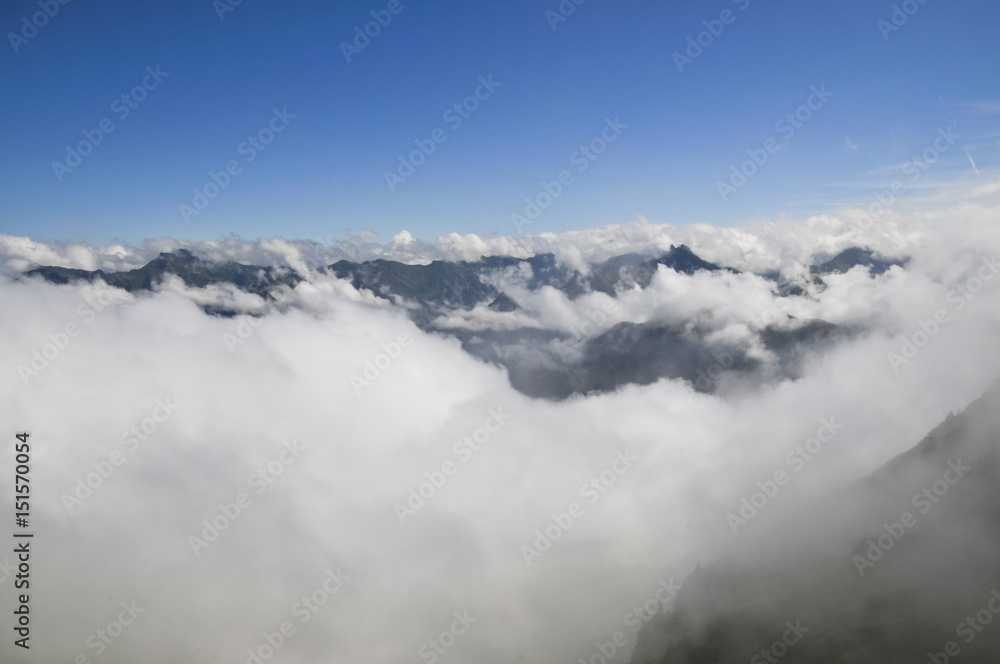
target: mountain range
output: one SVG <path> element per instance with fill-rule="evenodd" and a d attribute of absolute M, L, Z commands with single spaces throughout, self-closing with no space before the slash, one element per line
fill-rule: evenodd
<path fill-rule="evenodd" d="M 767 366 L 751 353 L 748 345 L 710 341 L 707 320 L 623 322 L 604 327 L 608 315 L 593 311 L 593 331 L 573 334 L 520 322 L 502 324 L 495 318 L 473 328 L 444 324 L 450 314 L 481 309 L 497 315 L 515 315 L 523 306 L 502 285 L 515 279 L 530 294 L 551 287 L 573 301 L 588 293 L 602 293 L 617 299 L 624 291 L 648 288 L 660 268 L 681 274 L 714 273 L 739 274 L 739 270 L 705 261 L 683 243 L 654 258 L 635 253 L 616 256 L 582 271 L 559 263 L 554 254 L 540 254 L 525 258 L 493 256 L 474 261 L 435 261 L 421 266 L 381 259 L 357 263 L 344 260 L 318 268 L 318 272 L 349 281 L 354 287 L 405 308 L 411 319 L 422 329 L 458 338 L 465 350 L 476 357 L 507 368 L 512 386 L 528 396 L 559 400 L 578 394 L 612 391 L 624 385 L 651 383 L 666 377 L 686 380 L 701 392 L 714 392 L 723 384 L 751 374 L 772 379 L 793 378 L 800 374 L 802 360 L 811 350 L 823 350 L 860 333 L 861 329 L 836 325 L 820 320 L 785 320 L 756 329 L 757 343 L 777 360 Z M 190 289 L 226 284 L 257 295 L 276 307 L 275 290 L 294 287 L 306 278 L 290 268 L 204 261 L 185 248 L 163 253 L 141 268 L 118 272 L 90 271 L 53 266 L 36 266 L 24 274 L 58 284 L 98 280 L 132 293 L 153 291 L 164 277 L 174 274 Z M 907 260 L 881 257 L 869 249 L 853 247 L 811 267 L 809 277 L 786 281 L 777 273 L 759 275 L 771 282 L 776 295 L 810 297 L 810 292 L 825 289 L 823 276 L 842 273 L 859 266 L 878 276 L 893 266 L 905 267 Z M 236 316 L 240 311 L 220 305 L 202 305 L 209 315 Z"/>

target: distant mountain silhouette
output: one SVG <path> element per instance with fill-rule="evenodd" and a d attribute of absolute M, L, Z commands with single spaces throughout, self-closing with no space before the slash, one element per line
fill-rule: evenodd
<path fill-rule="evenodd" d="M 851 247 L 841 252 L 833 258 L 821 264 L 812 266 L 810 270 L 812 274 L 821 275 L 844 273 L 857 266 L 867 267 L 872 275 L 881 275 L 893 266 L 905 267 L 909 259 L 890 259 L 877 256 L 873 250 L 859 247 Z"/>
<path fill-rule="evenodd" d="M 688 275 L 738 270 L 705 261 L 683 243 L 654 258 L 635 253 L 619 255 L 593 265 L 585 272 L 558 263 L 554 254 L 540 254 L 526 258 L 493 256 L 474 261 L 435 261 L 421 266 L 383 259 L 360 262 L 342 260 L 319 269 L 396 304 L 405 304 L 408 315 L 422 329 L 458 337 L 469 354 L 507 368 L 513 387 L 530 396 L 558 400 L 577 394 L 612 391 L 628 384 L 648 384 L 664 378 L 688 380 L 698 391 L 715 391 L 727 381 L 750 375 L 770 379 L 796 378 L 806 354 L 832 346 L 862 330 L 841 328 L 823 321 L 793 321 L 756 330 L 761 346 L 772 352 L 778 363 L 764 370 L 759 359 L 748 358 L 747 347 L 706 342 L 709 330 L 694 320 L 668 325 L 659 322 L 625 323 L 579 337 L 533 328 L 466 331 L 460 328 L 439 329 L 435 322 L 445 312 L 483 307 L 500 314 L 515 312 L 522 306 L 496 286 L 498 274 L 517 272 L 530 292 L 553 287 L 573 299 L 594 291 L 616 297 L 624 290 L 647 288 L 660 268 Z M 40 265 L 25 274 L 59 284 L 98 280 L 133 293 L 152 291 L 166 275 L 176 275 L 190 288 L 226 283 L 274 302 L 273 290 L 297 286 L 303 278 L 289 268 L 206 262 L 185 249 L 162 253 L 142 268 L 119 272 L 90 271 Z M 865 265 L 876 274 L 902 262 L 876 258 L 871 250 L 854 247 L 813 268 L 813 280 L 822 285 L 819 275 L 845 271 L 855 265 Z M 777 294 L 807 296 L 806 283 L 781 283 L 777 273 L 769 275 Z M 239 313 L 216 306 L 205 306 L 206 313 L 229 316 Z"/>

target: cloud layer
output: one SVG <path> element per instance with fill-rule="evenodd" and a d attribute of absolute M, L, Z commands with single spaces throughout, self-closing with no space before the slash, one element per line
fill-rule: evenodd
<path fill-rule="evenodd" d="M 863 230 L 854 212 L 800 222 L 763 222 L 739 228 L 671 227 L 640 222 L 586 232 L 512 238 L 444 237 L 430 245 L 401 236 L 386 246 L 231 240 L 194 245 L 159 239 L 140 248 L 55 246 L 7 236 L 0 240 L 7 277 L 0 288 L 3 367 L 0 415 L 10 436 L 27 429 L 33 443 L 33 656 L 46 661 L 247 662 L 249 649 L 282 662 L 570 662 L 586 656 L 624 625 L 630 608 L 654 595 L 661 579 L 681 580 L 694 566 L 740 549 L 726 516 L 757 483 L 785 465 L 786 454 L 833 417 L 843 426 L 821 456 L 808 465 L 775 505 L 775 514 L 839 489 L 906 450 L 949 413 L 979 396 L 1000 374 L 995 338 L 1000 322 L 1000 279 L 989 271 L 1000 244 L 995 209 L 966 205 L 932 215 L 892 216 Z M 600 309 L 614 322 L 684 322 L 702 316 L 718 337 L 738 340 L 772 310 L 843 324 L 864 324 L 866 333 L 808 360 L 800 380 L 736 387 L 723 397 L 700 394 L 683 382 L 669 380 L 556 403 L 529 398 L 511 388 L 505 371 L 466 354 L 456 339 L 419 330 L 402 310 L 315 269 L 337 259 L 381 256 L 414 261 L 550 251 L 575 267 L 631 251 L 656 255 L 683 241 L 708 260 L 747 271 L 805 275 L 814 259 L 858 244 L 913 261 L 874 278 L 862 269 L 828 277 L 828 288 L 814 297 L 777 298 L 766 281 L 752 274 L 678 274 L 662 268 L 648 288 L 610 297 L 597 293 L 572 301 L 556 291 L 518 292 L 514 274 L 509 284 L 524 325 L 574 334 Z M 16 276 L 33 263 L 106 270 L 137 267 L 156 254 L 182 245 L 207 258 L 289 266 L 308 279 L 277 294 L 279 307 L 229 288 L 193 289 L 169 280 L 155 294 L 134 296 L 98 285 L 53 285 Z M 198 305 L 223 301 L 264 317 L 208 317 Z M 452 319 L 454 325 L 493 327 L 500 315 L 476 310 Z M 123 610 L 132 601 L 144 610 L 107 643 Z M 948 316 L 931 336 L 927 325 L 942 308 Z M 10 625 L 11 592 L 3 592 L 4 625 Z M 13 478 L 6 472 L 0 489 L 11 496 Z M 0 653 L 13 653 L 11 638 L 3 639 Z"/>

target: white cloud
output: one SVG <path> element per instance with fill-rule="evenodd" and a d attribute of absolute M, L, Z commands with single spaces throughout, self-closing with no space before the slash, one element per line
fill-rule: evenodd
<path fill-rule="evenodd" d="M 701 395 L 675 380 L 555 403 L 529 399 L 511 388 L 503 371 L 469 357 L 454 339 L 422 332 L 398 309 L 326 276 L 284 291 L 247 340 L 230 352 L 223 339 L 239 321 L 204 315 L 198 304 L 234 302 L 251 311 L 262 302 L 222 288 L 190 289 L 171 279 L 156 294 L 125 296 L 84 321 L 78 307 L 101 286 L 53 286 L 32 279 L 0 284 L 2 368 L 9 378 L 0 384 L 0 422 L 31 432 L 34 444 L 32 528 L 38 533 L 32 600 L 37 659 L 70 662 L 79 652 L 98 660 L 86 639 L 118 615 L 117 604 L 134 599 L 145 611 L 98 661 L 246 661 L 246 653 L 287 620 L 296 627 L 279 654 L 282 662 L 419 662 L 418 648 L 450 626 L 452 612 L 466 610 L 479 621 L 446 654 L 450 661 L 545 663 L 584 658 L 665 575 L 681 577 L 696 564 L 737 548 L 724 516 L 756 481 L 779 468 L 789 447 L 813 434 L 821 418 L 835 416 L 845 424 L 836 444 L 790 490 L 818 496 L 852 481 L 911 446 L 948 413 L 978 396 L 1000 373 L 994 341 L 1000 321 L 1000 279 L 985 284 L 897 374 L 885 359 L 1000 247 L 994 211 L 968 206 L 943 214 L 900 218 L 860 231 L 847 215 L 724 229 L 633 224 L 591 231 L 515 239 L 451 236 L 419 248 L 424 258 L 545 250 L 588 260 L 685 242 L 707 259 L 748 270 L 803 270 L 812 255 L 860 243 L 915 258 L 909 269 L 871 278 L 859 270 L 832 277 L 817 299 L 793 298 L 796 315 L 871 324 L 872 332 L 810 361 L 803 378 L 720 397 Z M 681 320 L 707 308 L 719 334 L 737 339 L 760 312 L 776 304 L 765 281 L 751 275 L 678 275 L 662 269 L 646 291 L 623 294 L 608 320 Z M 189 246 L 205 257 L 318 266 L 340 251 L 302 243 L 228 240 Z M 122 432 L 141 425 L 161 398 L 180 406 L 70 515 L 60 497 L 123 445 Z M 514 294 L 528 317 L 547 329 L 574 330 L 611 299 L 598 293 L 572 301 L 552 289 Z M 123 260 L 121 252 L 51 247 L 7 236 L 1 245 L 8 265 L 26 261 L 93 267 Z M 574 500 L 584 505 L 583 515 L 529 568 L 520 550 Z M 188 539 L 243 490 L 253 500 L 241 516 L 196 558 Z M 353 578 L 303 625 L 292 613 L 295 602 L 320 587 L 327 568 L 339 568 Z M 458 468 L 414 516 L 401 525 L 394 506 L 450 461 Z M 628 449 L 639 461 L 592 505 L 580 493 L 581 484 L 609 469 L 617 451 Z M 249 483 L 294 438 L 306 448 L 259 496 Z M 80 329 L 26 385 L 16 372 L 74 321 Z M 483 425 L 492 408 L 510 416 L 466 463 L 453 447 Z M 129 261 L 173 245 L 158 240 L 126 255 Z M 368 384 L 357 394 L 351 381 L 370 366 Z M 465 313 L 466 323 L 489 322 L 493 312 Z M 12 477 L 2 475 L 0 490 L 10 496 Z M 360 249 L 355 259 L 392 249 Z M 394 347 L 402 333 L 413 343 Z M 9 637 L 0 652 L 13 653 Z"/>

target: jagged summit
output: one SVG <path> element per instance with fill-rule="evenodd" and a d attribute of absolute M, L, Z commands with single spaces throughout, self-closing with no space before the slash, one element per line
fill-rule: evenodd
<path fill-rule="evenodd" d="M 695 320 L 667 323 L 656 321 L 611 323 L 605 313 L 589 312 L 593 328 L 578 334 L 535 327 L 487 329 L 457 325 L 438 326 L 440 320 L 482 307 L 501 315 L 523 309 L 503 284 L 512 278 L 518 292 L 553 288 L 573 301 L 588 293 L 603 293 L 617 299 L 624 292 L 648 288 L 658 270 L 668 269 L 684 275 L 739 271 L 706 261 L 682 243 L 655 257 L 634 253 L 615 256 L 582 271 L 560 264 L 552 253 L 528 257 L 492 256 L 473 261 L 438 261 L 415 265 L 384 259 L 356 262 L 341 260 L 319 269 L 404 308 L 415 324 L 425 330 L 457 337 L 466 351 L 480 359 L 506 367 L 512 386 L 528 396 L 558 400 L 577 394 L 612 391 L 629 384 L 649 384 L 665 378 L 686 380 L 701 392 L 715 392 L 725 384 L 756 373 L 770 381 L 797 377 L 807 353 L 832 347 L 860 332 L 818 320 L 783 321 L 752 330 L 758 348 L 768 351 L 774 366 L 765 366 L 746 343 L 710 341 L 712 327 Z M 174 275 L 189 287 L 201 288 L 215 284 L 228 284 L 260 296 L 272 306 L 284 306 L 276 289 L 294 287 L 304 278 L 291 269 L 202 260 L 186 248 L 162 253 L 140 269 L 112 273 L 40 266 L 25 273 L 57 284 L 99 280 L 130 292 L 152 291 L 165 276 Z M 842 252 L 840 265 L 860 261 L 874 261 L 870 251 Z M 231 316 L 241 311 L 224 304 L 202 305 L 206 313 Z"/>

